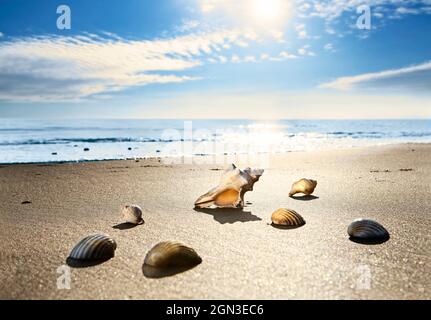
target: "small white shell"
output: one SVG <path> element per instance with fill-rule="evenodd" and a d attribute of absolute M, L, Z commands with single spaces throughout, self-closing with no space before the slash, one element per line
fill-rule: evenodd
<path fill-rule="evenodd" d="M 368 219 L 355 219 L 348 227 L 348 235 L 352 238 L 357 239 L 368 240 L 389 239 L 389 233 L 382 225 L 375 221 Z"/>
<path fill-rule="evenodd" d="M 110 237 L 106 235 L 99 234 L 95 234 L 86 237 L 80 241 L 78 243 L 72 250 L 69 256 L 69 258 L 77 260 L 106 260 L 112 258 L 114 254 L 116 247 L 116 242 Z"/>
<path fill-rule="evenodd" d="M 302 216 L 297 213 L 296 211 L 289 209 L 283 208 L 282 208 L 275 210 L 271 217 L 272 223 L 274 226 L 287 227 L 299 227 L 304 225 L 305 221 Z"/>
<path fill-rule="evenodd" d="M 142 210 L 139 206 L 131 205 L 125 205 L 122 209 L 122 211 L 121 211 L 124 222 L 127 223 L 135 224 L 136 225 L 141 224 L 145 221 L 142 218 Z"/>

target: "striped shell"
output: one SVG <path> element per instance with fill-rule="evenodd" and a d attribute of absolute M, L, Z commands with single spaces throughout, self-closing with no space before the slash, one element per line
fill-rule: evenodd
<path fill-rule="evenodd" d="M 142 218 L 142 210 L 139 206 L 131 205 L 125 205 L 122 209 L 122 211 L 121 211 L 124 222 L 127 223 L 135 224 L 136 225 L 141 224 L 145 221 Z"/>
<path fill-rule="evenodd" d="M 116 243 L 113 239 L 106 235 L 97 234 L 86 237 L 80 241 L 78 243 L 72 250 L 68 258 L 79 260 L 105 260 L 113 257 L 116 247 Z"/>
<path fill-rule="evenodd" d="M 298 193 L 301 193 L 307 195 L 311 195 L 314 191 L 315 187 L 317 186 L 317 182 L 316 180 L 308 179 L 301 179 L 293 184 L 291 190 L 288 196 L 292 196 Z"/>
<path fill-rule="evenodd" d="M 154 246 L 147 254 L 144 261 L 144 265 L 146 265 L 158 268 L 175 267 L 192 267 L 201 263 L 202 261 L 201 257 L 197 254 L 195 250 L 180 243 L 176 242 L 166 241 L 168 242 L 161 242 Z"/>
<path fill-rule="evenodd" d="M 305 221 L 302 216 L 297 213 L 296 211 L 289 209 L 284 208 L 280 208 L 275 211 L 271 216 L 272 224 L 276 226 L 293 227 L 299 227 L 305 224 Z"/>
<path fill-rule="evenodd" d="M 382 239 L 389 239 L 389 233 L 382 225 L 375 221 L 367 219 L 356 219 L 349 225 L 347 230 L 348 234 L 351 238 L 367 240 Z"/>

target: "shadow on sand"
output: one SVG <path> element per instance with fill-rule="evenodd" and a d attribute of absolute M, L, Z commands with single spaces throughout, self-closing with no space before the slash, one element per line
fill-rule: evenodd
<path fill-rule="evenodd" d="M 273 223 L 269 224 L 268 222 L 268 225 L 272 225 L 271 226 L 277 229 L 282 229 L 287 230 L 296 229 L 301 227 L 305 225 L 304 223 L 304 225 L 294 226 L 289 226 L 277 225 Z"/>
<path fill-rule="evenodd" d="M 121 223 L 113 226 L 112 228 L 114 229 L 123 230 L 128 230 L 143 224 L 146 222 L 143 222 L 139 224 L 135 225 L 137 224 L 130 223 L 124 222 L 126 223 Z"/>
<path fill-rule="evenodd" d="M 66 259 L 66 263 L 69 267 L 76 268 L 85 268 L 95 266 L 103 263 L 111 259 L 111 258 L 95 260 L 82 260 L 74 259 L 69 257 Z"/>
<path fill-rule="evenodd" d="M 390 236 L 387 237 L 378 239 L 363 239 L 350 237 L 349 240 L 351 240 L 351 241 L 359 244 L 370 245 L 376 245 L 381 244 L 389 240 L 390 238 Z"/>
<path fill-rule="evenodd" d="M 158 268 L 144 264 L 143 263 L 142 270 L 142 271 L 145 277 L 149 278 L 153 278 L 157 279 L 158 278 L 168 277 L 190 270 L 197 266 L 188 266 L 174 267 Z"/>
<path fill-rule="evenodd" d="M 212 215 L 215 220 L 221 224 L 240 222 L 260 221 L 262 220 L 259 216 L 254 215 L 249 211 L 243 211 L 243 209 L 225 208 L 218 208 L 214 209 L 206 208 L 194 208 L 195 211 L 204 213 L 210 215 Z"/>
<path fill-rule="evenodd" d="M 317 199 L 319 199 L 319 197 L 312 195 L 304 195 L 302 196 L 289 196 L 293 199 L 303 201 L 309 201 Z"/>

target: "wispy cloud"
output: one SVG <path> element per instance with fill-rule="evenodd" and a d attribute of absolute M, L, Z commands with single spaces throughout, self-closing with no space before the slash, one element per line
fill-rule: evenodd
<path fill-rule="evenodd" d="M 319 18 L 323 20 L 325 25 L 325 32 L 329 34 L 341 37 L 348 34 L 351 34 L 353 29 L 356 29 L 356 21 L 359 16 L 357 8 L 364 4 L 369 5 L 371 11 L 372 17 L 371 25 L 373 30 L 379 29 L 387 24 L 387 21 L 394 19 L 402 19 L 410 15 L 427 14 L 431 14 L 431 2 L 428 0 L 334 0 L 296 0 L 298 16 L 303 19 L 314 18 Z M 368 35 L 362 35 L 360 37 L 367 37 Z M 347 23 L 348 28 L 345 27 Z"/>
<path fill-rule="evenodd" d="M 355 12 L 358 7 L 364 4 L 366 4 L 375 9 L 387 11 L 397 12 L 401 14 L 416 14 L 421 12 L 428 13 L 428 9 L 431 5 L 430 0 L 366 0 L 368 1 L 360 0 L 295 0 L 298 4 L 298 9 L 302 17 L 319 17 L 330 20 L 333 20 L 339 17 L 345 12 Z"/>
<path fill-rule="evenodd" d="M 302 24 L 297 24 L 295 27 L 295 29 L 297 33 L 299 39 L 304 39 L 308 37 L 308 36 L 305 24 L 301 23 Z"/>
<path fill-rule="evenodd" d="M 216 53 L 218 62 L 223 63 L 227 62 L 227 58 L 218 53 L 227 47 L 236 46 L 257 40 L 257 35 L 239 30 L 208 32 L 185 35 L 169 39 L 143 40 L 139 41 L 127 40 L 115 35 L 106 33 L 102 36 L 88 34 L 70 37 L 48 36 L 17 38 L 0 43 L 0 99 L 16 101 L 27 100 L 33 101 L 66 100 L 77 99 L 103 93 L 122 90 L 129 87 L 146 85 L 156 83 L 175 83 L 193 80 L 198 78 L 182 74 L 188 70 L 201 65 L 205 62 L 204 58 Z"/>
<path fill-rule="evenodd" d="M 332 43 L 328 43 L 324 45 L 324 50 L 330 52 L 336 52 L 336 51 L 333 44 Z"/>
<path fill-rule="evenodd" d="M 373 73 L 369 73 L 347 77 L 341 77 L 333 81 L 320 85 L 321 88 L 325 88 L 341 90 L 362 89 L 382 89 L 382 88 L 395 90 L 418 91 L 422 91 L 431 92 L 431 62 L 427 62 L 422 64 L 396 69 L 387 70 Z"/>

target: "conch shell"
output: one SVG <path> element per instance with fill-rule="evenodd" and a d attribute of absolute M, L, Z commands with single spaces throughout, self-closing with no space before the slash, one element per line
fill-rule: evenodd
<path fill-rule="evenodd" d="M 314 191 L 315 187 L 317 186 L 317 182 L 316 180 L 308 179 L 301 179 L 293 184 L 291 190 L 289 194 L 290 197 L 298 193 L 302 193 L 306 195 L 311 195 Z"/>
<path fill-rule="evenodd" d="M 254 169 L 248 168 L 241 170 L 232 163 L 225 171 L 218 186 L 212 189 L 198 198 L 195 202 L 195 208 L 207 208 L 213 206 L 220 208 L 244 208 L 244 194 L 248 191 L 252 191 L 254 183 L 257 182 L 264 171 L 263 169 Z"/>

